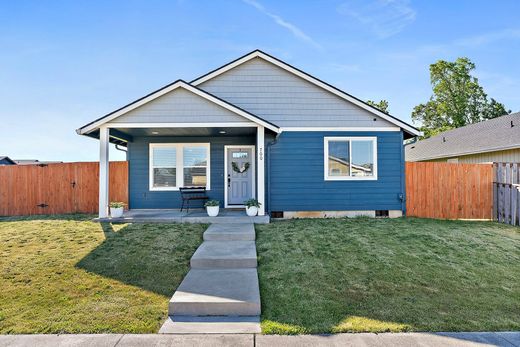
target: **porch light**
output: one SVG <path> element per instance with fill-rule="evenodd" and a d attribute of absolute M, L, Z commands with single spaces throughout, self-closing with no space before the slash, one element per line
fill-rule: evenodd
<path fill-rule="evenodd" d="M 157 131 L 152 131 L 153 136 L 154 135 L 158 135 L 160 133 Z"/>
<path fill-rule="evenodd" d="M 222 130 L 218 132 L 221 134 L 226 134 L 226 131 Z"/>

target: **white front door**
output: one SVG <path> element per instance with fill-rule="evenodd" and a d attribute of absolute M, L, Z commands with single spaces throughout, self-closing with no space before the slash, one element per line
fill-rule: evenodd
<path fill-rule="evenodd" d="M 255 197 L 255 161 L 254 146 L 226 146 L 225 150 L 226 166 L 225 184 L 226 194 L 226 206 L 230 207 L 237 206 L 243 206 L 245 201 Z"/>

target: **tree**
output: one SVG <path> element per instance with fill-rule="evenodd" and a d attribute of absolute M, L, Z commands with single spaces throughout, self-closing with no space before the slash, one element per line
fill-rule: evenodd
<path fill-rule="evenodd" d="M 385 113 L 389 113 L 388 108 L 389 105 L 387 100 L 381 100 L 378 102 L 373 101 L 368 99 L 366 103 L 376 108 Z"/>
<path fill-rule="evenodd" d="M 427 103 L 417 105 L 412 112 L 412 120 L 416 123 L 420 123 L 425 139 L 440 132 L 504 115 L 512 112 L 506 110 L 505 106 L 494 99 L 489 99 L 476 77 L 471 74 L 476 65 L 467 58 L 463 57 L 453 62 L 440 60 L 430 66 L 430 76 L 433 94 Z"/>

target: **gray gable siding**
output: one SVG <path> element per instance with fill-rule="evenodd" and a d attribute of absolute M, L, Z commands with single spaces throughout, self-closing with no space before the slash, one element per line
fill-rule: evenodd
<path fill-rule="evenodd" d="M 249 122 L 249 120 L 207 100 L 200 96 L 181 88 L 178 88 L 111 121 L 113 123 L 166 123 L 170 122 L 179 123 L 242 122 Z"/>
<path fill-rule="evenodd" d="M 395 127 L 395 125 L 291 73 L 260 58 L 255 58 L 201 84 L 198 87 L 281 127 Z"/>

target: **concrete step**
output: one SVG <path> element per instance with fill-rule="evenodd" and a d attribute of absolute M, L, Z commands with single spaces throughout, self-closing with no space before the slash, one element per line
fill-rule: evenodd
<path fill-rule="evenodd" d="M 211 224 L 207 230 L 204 233 L 203 237 L 205 241 L 255 241 L 255 233 L 254 224 L 250 223 L 228 224 L 219 224 Z"/>
<path fill-rule="evenodd" d="M 261 333 L 260 320 L 260 316 L 208 316 L 204 317 L 196 316 L 169 316 L 160 329 L 158 334 L 246 334 Z"/>
<path fill-rule="evenodd" d="M 206 316 L 256 316 L 261 314 L 260 297 L 258 280 L 258 276 L 256 268 L 249 269 L 191 269 L 186 276 L 172 297 L 169 303 L 169 315 Z"/>
<path fill-rule="evenodd" d="M 192 269 L 199 269 L 204 268 L 208 269 L 221 268 L 257 268 L 257 257 L 255 243 L 254 241 L 204 241 L 195 252 L 192 257 L 190 262 Z"/>

